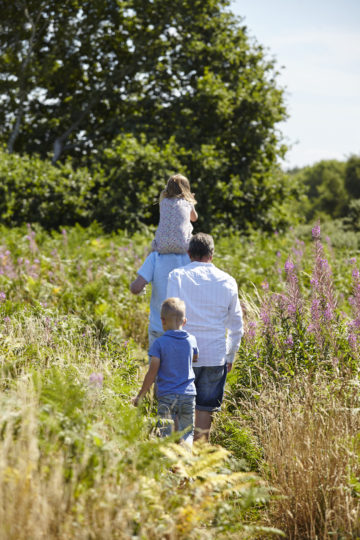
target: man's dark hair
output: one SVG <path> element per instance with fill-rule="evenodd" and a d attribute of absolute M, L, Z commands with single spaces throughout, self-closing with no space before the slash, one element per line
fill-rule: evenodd
<path fill-rule="evenodd" d="M 192 259 L 199 260 L 205 257 L 209 257 L 213 256 L 214 252 L 214 241 L 211 235 L 203 233 L 199 233 L 192 236 L 190 242 L 188 251 L 189 255 Z"/>

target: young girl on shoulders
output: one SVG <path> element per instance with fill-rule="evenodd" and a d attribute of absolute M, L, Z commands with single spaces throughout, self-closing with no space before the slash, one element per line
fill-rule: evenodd
<path fill-rule="evenodd" d="M 187 178 L 179 173 L 170 177 L 165 188 L 161 193 L 160 198 L 160 221 L 152 245 L 152 251 L 156 251 L 160 253 L 186 253 L 187 251 L 193 228 L 191 222 L 197 221 L 198 215 L 194 208 L 196 201 L 190 190 L 190 184 Z"/>

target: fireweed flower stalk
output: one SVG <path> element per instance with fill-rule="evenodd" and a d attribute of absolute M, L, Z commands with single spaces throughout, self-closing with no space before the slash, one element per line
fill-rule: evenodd
<path fill-rule="evenodd" d="M 348 299 L 351 306 L 353 318 L 350 322 L 348 326 L 348 341 L 351 348 L 354 353 L 357 353 L 360 340 L 360 274 L 358 269 L 355 266 L 352 271 L 352 296 Z M 354 262 L 350 261 L 354 264 Z"/>
<path fill-rule="evenodd" d="M 16 276 L 16 271 L 14 262 L 12 258 L 11 252 L 5 247 L 4 246 L 0 246 L 0 275 L 3 275 L 11 280 L 15 278 Z"/>
<path fill-rule="evenodd" d="M 337 304 L 334 291 L 332 276 L 332 272 L 322 246 L 320 239 L 320 225 L 319 222 L 312 229 L 314 257 L 314 267 L 310 281 L 311 287 L 311 304 L 310 313 L 311 321 L 308 327 L 308 332 L 313 333 L 321 352 L 321 356 L 325 356 L 325 350 L 330 344 L 335 354 L 337 350 L 336 339 L 336 328 L 334 325 L 336 322 L 336 310 Z"/>
<path fill-rule="evenodd" d="M 297 320 L 302 314 L 303 310 L 303 300 L 300 292 L 298 279 L 295 266 L 290 258 L 285 262 L 286 284 L 286 294 L 284 295 L 285 303 L 285 307 L 287 314 L 295 324 Z"/>
<path fill-rule="evenodd" d="M 27 227 L 28 233 L 26 237 L 26 238 L 29 242 L 29 247 L 30 251 L 34 257 L 35 254 L 38 250 L 38 246 L 37 246 L 35 238 L 36 238 L 36 234 L 34 230 L 32 230 L 31 226 L 28 222 Z"/>

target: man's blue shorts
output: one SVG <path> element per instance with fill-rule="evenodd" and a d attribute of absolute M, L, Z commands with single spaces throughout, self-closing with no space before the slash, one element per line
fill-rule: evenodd
<path fill-rule="evenodd" d="M 195 384 L 197 393 L 196 398 L 196 409 L 211 412 L 217 411 L 220 409 L 223 398 L 225 385 L 227 374 L 227 366 L 226 364 L 222 366 L 211 366 L 193 367 L 195 375 Z"/>

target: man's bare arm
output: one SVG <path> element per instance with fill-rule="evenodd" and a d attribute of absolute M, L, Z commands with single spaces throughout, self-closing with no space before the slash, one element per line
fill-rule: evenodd
<path fill-rule="evenodd" d="M 147 284 L 148 283 L 142 276 L 138 275 L 136 279 L 130 284 L 130 291 L 134 294 L 136 295 L 141 293 L 144 288 Z"/>

